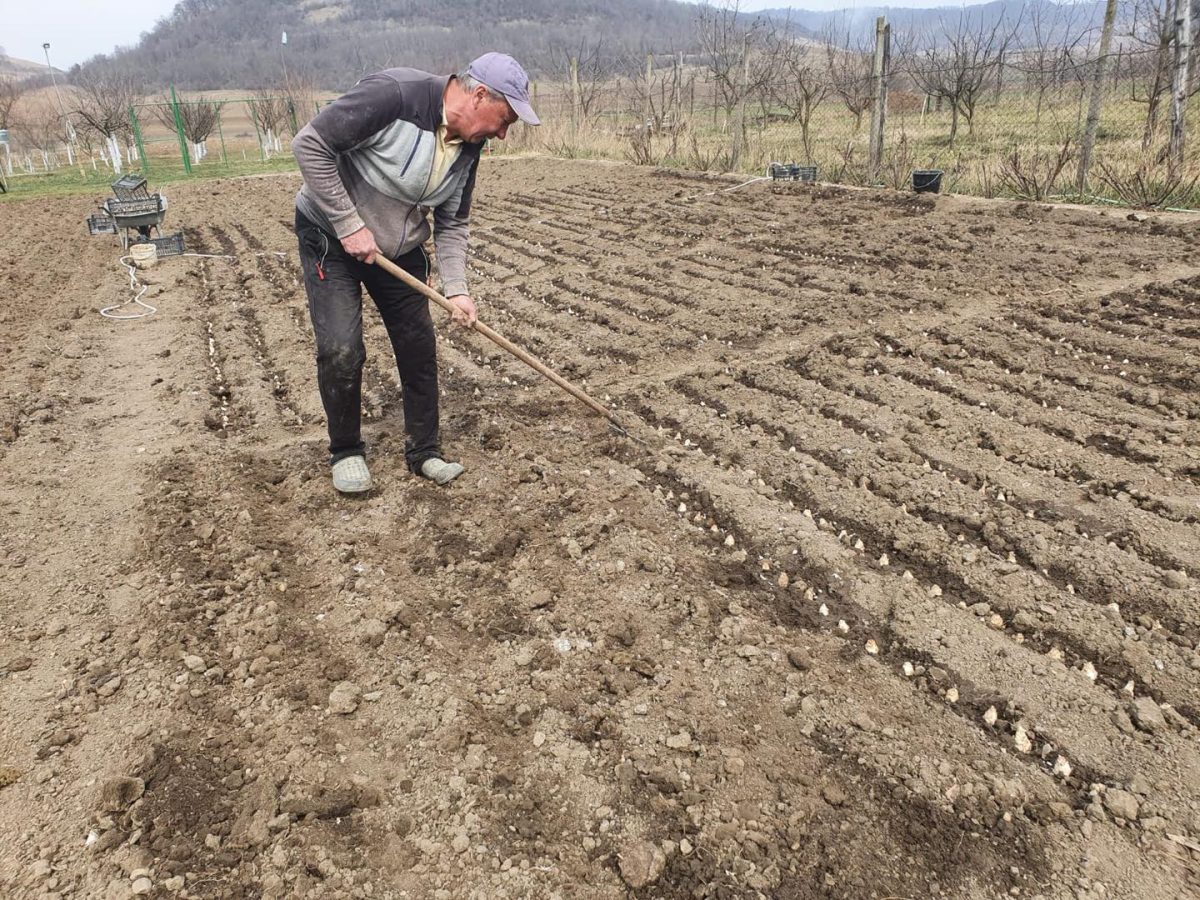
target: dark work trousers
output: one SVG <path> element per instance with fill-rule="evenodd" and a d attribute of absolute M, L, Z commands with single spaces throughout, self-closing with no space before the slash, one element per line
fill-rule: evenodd
<path fill-rule="evenodd" d="M 297 211 L 295 225 L 310 314 L 316 339 L 318 384 L 327 419 L 332 464 L 347 457 L 366 453 L 361 433 L 361 382 L 366 353 L 363 337 L 362 289 L 365 285 L 381 316 L 394 351 L 402 387 L 406 434 L 406 463 L 413 472 L 428 458 L 440 458 L 437 366 L 435 337 L 428 299 L 379 267 L 358 261 L 343 250 L 341 242 Z M 429 276 L 429 261 L 421 246 L 392 261 L 424 282 Z"/>

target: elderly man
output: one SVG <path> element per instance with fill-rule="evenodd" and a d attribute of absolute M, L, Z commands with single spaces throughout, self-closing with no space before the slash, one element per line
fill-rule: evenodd
<path fill-rule="evenodd" d="M 371 263 L 381 254 L 425 282 L 431 265 L 422 246 L 432 233 L 426 214 L 432 209 L 433 235 L 443 292 L 457 308 L 452 319 L 463 327 L 475 322 L 476 310 L 465 279 L 468 223 L 481 146 L 487 138 L 503 139 L 513 122 L 540 123 L 529 103 L 528 76 L 511 56 L 490 52 L 472 62 L 464 72 L 449 78 L 402 67 L 369 76 L 324 109 L 295 136 L 292 146 L 305 183 L 297 194 L 295 223 L 310 314 L 316 338 L 318 384 L 327 419 L 334 488 L 344 493 L 360 493 L 372 487 L 361 432 L 361 376 L 365 359 L 361 288 L 365 285 L 380 314 L 394 351 L 403 390 L 407 466 L 415 473 L 445 485 L 463 472 L 461 464 L 444 461 L 439 443 L 438 389 L 435 338 L 427 299 Z"/>

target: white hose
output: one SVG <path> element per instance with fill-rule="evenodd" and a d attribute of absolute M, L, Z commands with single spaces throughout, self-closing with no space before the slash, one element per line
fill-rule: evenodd
<path fill-rule="evenodd" d="M 157 308 L 146 303 L 140 299 L 148 289 L 148 285 L 141 285 L 136 276 L 136 268 L 132 263 L 132 257 L 127 255 L 120 257 L 119 262 L 128 268 L 130 280 L 130 289 L 137 292 L 133 297 L 119 304 L 112 305 L 101 309 L 99 314 L 108 318 L 122 320 L 142 318 L 157 313 Z M 121 314 L 114 312 L 132 304 L 142 307 L 146 311 Z"/>
<path fill-rule="evenodd" d="M 129 272 L 131 291 L 136 291 L 136 295 L 123 302 L 100 309 L 100 315 L 111 319 L 124 320 L 136 319 L 149 316 L 157 312 L 157 308 L 142 301 L 141 298 L 148 289 L 148 285 L 143 285 L 136 279 L 136 268 L 132 263 L 132 257 L 128 255 L 119 258 L 119 263 L 126 266 Z M 237 260 L 237 256 L 217 254 L 205 254 L 190 252 L 176 255 L 195 257 Z M 280 251 L 265 251 L 245 255 L 286 257 L 288 252 Z M 121 314 L 116 311 L 131 305 L 141 306 L 146 311 Z"/>

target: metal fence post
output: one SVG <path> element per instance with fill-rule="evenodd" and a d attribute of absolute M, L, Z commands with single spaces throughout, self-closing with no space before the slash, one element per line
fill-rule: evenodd
<path fill-rule="evenodd" d="M 873 81 L 874 99 L 870 130 L 869 162 L 872 182 L 874 181 L 882 164 L 884 133 L 887 103 L 887 79 L 890 60 L 890 27 L 885 17 L 881 16 L 876 19 L 874 60 L 873 65 Z"/>
<path fill-rule="evenodd" d="M 192 172 L 191 163 L 177 97 L 174 85 L 171 85 L 170 91 L 172 112 L 175 123 L 185 173 L 190 175 Z"/>

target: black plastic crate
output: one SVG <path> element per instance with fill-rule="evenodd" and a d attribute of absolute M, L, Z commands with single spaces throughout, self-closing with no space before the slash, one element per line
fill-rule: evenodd
<path fill-rule="evenodd" d="M 183 233 L 178 232 L 173 234 L 152 239 L 147 242 L 155 244 L 156 250 L 156 254 L 159 258 L 163 257 L 183 254 L 186 248 Z"/>
<path fill-rule="evenodd" d="M 114 234 L 118 231 L 115 221 L 109 216 L 104 214 L 90 215 L 87 220 L 87 224 L 90 235 L 109 234 Z"/>
<path fill-rule="evenodd" d="M 142 175 L 135 173 L 131 173 L 122 176 L 111 184 L 112 189 L 118 200 L 140 200 L 149 198 L 146 178 Z"/>
<path fill-rule="evenodd" d="M 130 216 L 157 213 L 165 208 L 162 198 L 158 195 L 148 197 L 124 200 L 120 199 L 111 199 L 106 201 L 104 205 L 106 210 L 113 216 Z"/>

